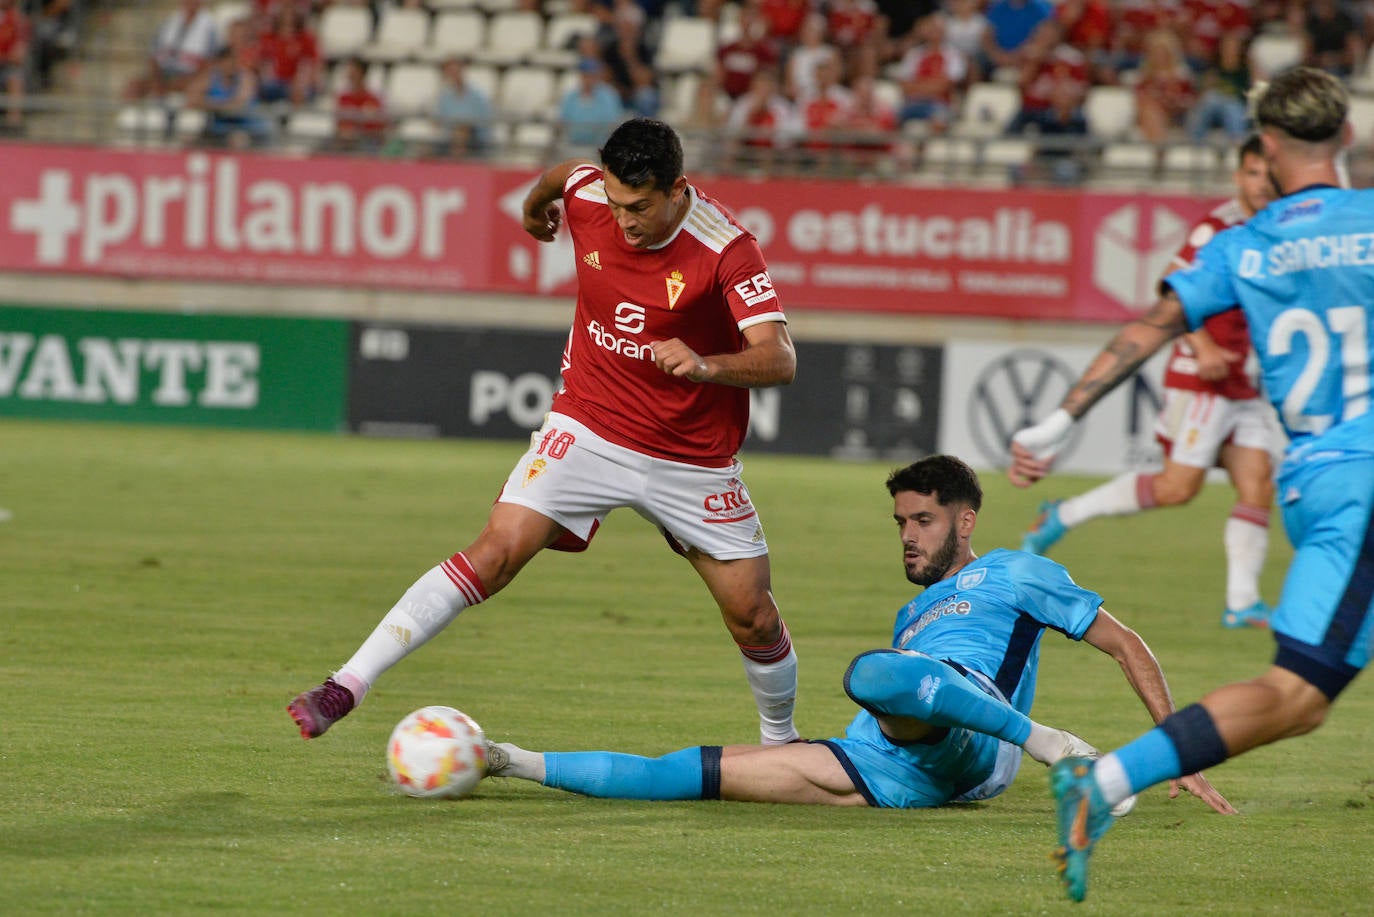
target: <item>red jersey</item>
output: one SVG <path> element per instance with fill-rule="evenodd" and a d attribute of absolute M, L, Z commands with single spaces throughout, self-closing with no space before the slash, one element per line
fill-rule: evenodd
<path fill-rule="evenodd" d="M 382 101 L 378 96 L 364 88 L 356 90 L 348 90 L 339 94 L 336 99 L 336 115 L 339 126 L 346 131 L 350 130 L 359 134 L 377 137 L 384 135 L 388 125 Z"/>
<path fill-rule="evenodd" d="M 1194 350 L 1181 338 L 1176 340 L 1166 365 L 1164 384 L 1166 388 L 1208 392 L 1233 400 L 1253 399 L 1260 395 L 1255 381 L 1245 370 L 1251 348 L 1248 326 L 1241 309 L 1234 308 L 1207 319 L 1202 327 L 1218 346 L 1242 355 L 1242 359 L 1230 364 L 1228 375 L 1221 380 L 1207 381 L 1198 378 Z M 1218 206 L 1194 226 L 1184 244 L 1171 262 L 1171 269 L 1188 268 L 1198 251 L 1218 233 L 1227 228 L 1245 222 L 1246 217 L 1238 201 L 1232 200 Z"/>
<path fill-rule="evenodd" d="M 743 39 L 721 47 L 717 56 L 721 71 L 721 87 L 731 99 L 735 99 L 746 93 L 757 71 L 774 67 L 780 58 L 772 45 L 765 41 L 755 41 Z"/>
<path fill-rule="evenodd" d="M 17 8 L 13 7 L 0 15 L 0 58 L 9 59 L 19 47 L 28 45 L 30 30 L 28 21 Z"/>
<path fill-rule="evenodd" d="M 261 54 L 270 65 L 272 78 L 284 82 L 288 82 L 294 79 L 302 63 L 316 63 L 319 59 L 318 48 L 314 37 L 310 32 L 299 31 L 290 35 L 270 33 L 262 38 L 261 45 Z"/>
<path fill-rule="evenodd" d="M 562 383 L 552 409 L 572 417 L 610 441 L 643 454 L 708 467 L 729 466 L 747 433 L 750 394 L 747 388 L 677 379 L 656 368 L 650 343 L 677 337 L 701 355 L 738 352 L 745 347 L 744 329 L 761 322 L 786 321 L 756 240 L 721 206 L 689 186 L 689 210 L 674 234 L 656 248 L 638 249 L 627 243 L 607 203 L 602 170 L 590 165 L 575 168 L 563 188 L 565 222 L 574 245 L 578 282 L 576 311 L 563 358 Z"/>

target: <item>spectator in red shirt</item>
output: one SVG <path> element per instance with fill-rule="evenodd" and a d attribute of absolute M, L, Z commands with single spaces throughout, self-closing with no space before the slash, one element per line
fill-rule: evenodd
<path fill-rule="evenodd" d="M 877 45 L 886 43 L 885 29 L 881 28 L 881 18 L 874 0 L 831 0 L 826 6 L 826 32 L 829 42 L 839 50 L 846 63 L 846 71 L 852 74 L 856 61 L 867 50 Z"/>
<path fill-rule="evenodd" d="M 812 11 L 811 0 L 761 0 L 760 9 L 763 17 L 767 23 L 769 36 L 782 44 L 785 48 L 789 48 L 798 41 L 800 31 L 806 18 Z"/>
<path fill-rule="evenodd" d="M 945 41 L 945 14 L 934 13 L 920 20 L 912 30 L 914 42 L 897 64 L 897 74 L 903 90 L 903 102 L 899 114 L 900 121 L 926 120 L 933 132 L 942 133 L 948 125 L 957 88 L 962 85 L 968 73 L 968 62 L 962 53 Z"/>
<path fill-rule="evenodd" d="M 1167 140 L 1172 130 L 1183 126 L 1184 119 L 1196 97 L 1193 79 L 1183 57 L 1180 41 L 1175 33 L 1166 29 L 1156 29 L 1146 35 L 1139 81 L 1136 86 L 1137 124 L 1142 138 L 1148 142 L 1159 143 Z"/>
<path fill-rule="evenodd" d="M 344 87 L 336 99 L 336 124 L 335 145 L 337 149 L 373 152 L 379 151 L 386 138 L 388 123 L 382 99 L 366 87 L 366 65 L 360 58 L 347 61 Z"/>
<path fill-rule="evenodd" d="M 288 100 L 295 105 L 301 105 L 313 100 L 320 87 L 320 56 L 315 37 L 307 28 L 298 11 L 293 6 L 283 5 L 277 9 L 272 30 L 262 38 L 260 45 L 262 68 L 259 92 L 259 99 L 266 102 Z"/>
<path fill-rule="evenodd" d="M 801 100 L 801 114 L 806 136 L 802 145 L 809 149 L 822 150 L 833 147 L 838 139 L 835 135 L 843 131 L 853 105 L 852 93 L 840 83 L 842 70 L 838 57 L 831 57 L 820 62 L 815 71 L 815 85 L 812 91 Z"/>
<path fill-rule="evenodd" d="M 1022 96 L 1021 108 L 1008 127 L 1008 133 L 1020 134 L 1032 127 L 1042 131 L 1057 129 L 1065 121 L 1065 113 L 1081 106 L 1091 82 L 1088 61 L 1083 53 L 1066 41 L 1059 40 L 1064 33 L 1059 23 L 1048 21 L 1040 26 L 1027 44 L 1027 61 L 1023 66 L 1019 84 Z"/>
<path fill-rule="evenodd" d="M 775 68 L 780 62 L 779 52 L 768 34 L 768 24 L 761 14 L 757 0 L 741 5 L 739 16 L 739 38 L 719 48 L 717 54 L 718 84 L 731 100 L 740 99 L 748 90 L 756 73 L 762 70 Z"/>
<path fill-rule="evenodd" d="M 727 119 L 727 127 L 736 140 L 735 157 L 740 164 L 769 166 L 776 160 L 776 150 L 789 146 L 797 134 L 799 117 L 794 106 L 781 92 L 779 75 L 775 69 L 764 69 L 756 74 L 748 92 L 734 102 Z"/>
<path fill-rule="evenodd" d="M 882 99 L 876 89 L 876 80 L 866 75 L 855 79 L 851 91 L 851 102 L 847 115 L 840 125 L 847 137 L 847 146 L 851 160 L 862 170 L 889 161 L 898 153 L 899 140 L 897 130 L 899 124 L 896 110 Z"/>
<path fill-rule="evenodd" d="M 0 65 L 6 96 L 5 128 L 15 132 L 22 128 L 26 86 L 25 81 L 27 53 L 29 48 L 30 32 L 28 20 L 18 8 L 15 0 L 0 0 Z"/>

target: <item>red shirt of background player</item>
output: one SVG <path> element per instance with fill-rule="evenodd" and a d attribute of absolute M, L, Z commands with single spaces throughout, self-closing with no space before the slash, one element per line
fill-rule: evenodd
<path fill-rule="evenodd" d="M 648 343 L 677 337 L 701 355 L 743 350 L 743 329 L 765 321 L 786 321 L 756 240 L 721 206 L 689 186 L 690 208 L 675 232 L 657 247 L 639 249 L 627 242 L 607 203 L 602 169 L 587 164 L 574 169 L 563 188 L 564 220 L 574 245 L 579 289 L 573 322 L 563 359 L 563 386 L 554 399 L 553 410 L 571 416 L 611 442 L 648 455 L 710 467 L 729 466 L 747 433 L 750 391 L 742 387 L 699 383 L 667 375 L 656 367 Z"/>
<path fill-rule="evenodd" d="M 1191 349 L 1181 336 L 1175 341 L 1166 366 L 1164 386 L 1169 388 L 1212 393 L 1231 400 L 1244 400 L 1259 397 L 1259 392 L 1254 380 L 1247 373 L 1245 367 L 1251 347 L 1248 325 L 1241 310 L 1236 308 L 1211 317 L 1204 322 L 1203 328 L 1219 347 L 1244 356 L 1239 360 L 1229 363 L 1227 377 L 1214 381 L 1203 380 L 1197 375 L 1195 358 Z M 1199 250 L 1218 233 L 1227 228 L 1245 222 L 1246 217 L 1238 201 L 1232 200 L 1218 206 L 1194 226 L 1187 239 L 1171 263 L 1172 269 L 1182 269 L 1190 265 Z"/>

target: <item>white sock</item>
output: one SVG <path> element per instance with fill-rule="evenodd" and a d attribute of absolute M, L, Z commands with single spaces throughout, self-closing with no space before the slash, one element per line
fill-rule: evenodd
<path fill-rule="evenodd" d="M 1104 801 L 1110 806 L 1115 806 L 1134 794 L 1124 768 L 1115 754 L 1108 754 L 1096 762 L 1093 769 L 1093 776 Z"/>
<path fill-rule="evenodd" d="M 486 593 L 461 552 L 425 573 L 406 592 L 338 673 L 337 680 L 353 691 L 357 700 L 362 701 L 356 684 L 361 682 L 363 694 L 380 675 L 441 631 L 464 609 L 485 600 Z"/>
<path fill-rule="evenodd" d="M 1227 608 L 1234 610 L 1245 609 L 1260 600 L 1259 579 L 1267 555 L 1269 511 L 1261 508 L 1237 504 L 1224 527 L 1224 543 L 1227 560 Z"/>
<path fill-rule="evenodd" d="M 496 743 L 509 757 L 509 764 L 494 776 L 509 777 L 530 780 L 542 783 L 546 775 L 544 754 L 523 749 L 512 743 Z"/>
<path fill-rule="evenodd" d="M 1058 507 L 1059 519 L 1064 525 L 1070 528 L 1097 517 L 1133 514 L 1151 505 L 1150 500 L 1141 500 L 1142 480 L 1152 477 L 1131 472 L 1121 475 L 1081 495 L 1064 500 Z M 1148 492 L 1148 480 L 1143 484 Z"/>
<path fill-rule="evenodd" d="M 1031 732 L 1027 739 L 1023 742 L 1021 747 L 1036 761 L 1045 764 L 1051 764 L 1058 759 L 1065 743 L 1060 730 L 1031 721 Z"/>
<path fill-rule="evenodd" d="M 797 686 L 798 661 L 795 652 L 789 648 L 787 655 L 775 663 L 761 663 L 742 654 L 745 672 L 759 711 L 761 743 L 766 744 L 784 744 L 798 738 L 799 734 L 793 723 Z"/>

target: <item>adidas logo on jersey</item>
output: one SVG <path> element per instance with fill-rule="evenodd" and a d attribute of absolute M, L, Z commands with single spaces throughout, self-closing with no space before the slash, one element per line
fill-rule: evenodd
<path fill-rule="evenodd" d="M 589 266 L 599 271 L 603 269 L 599 258 L 599 250 L 597 251 L 593 251 L 583 257 L 582 261 Z"/>

